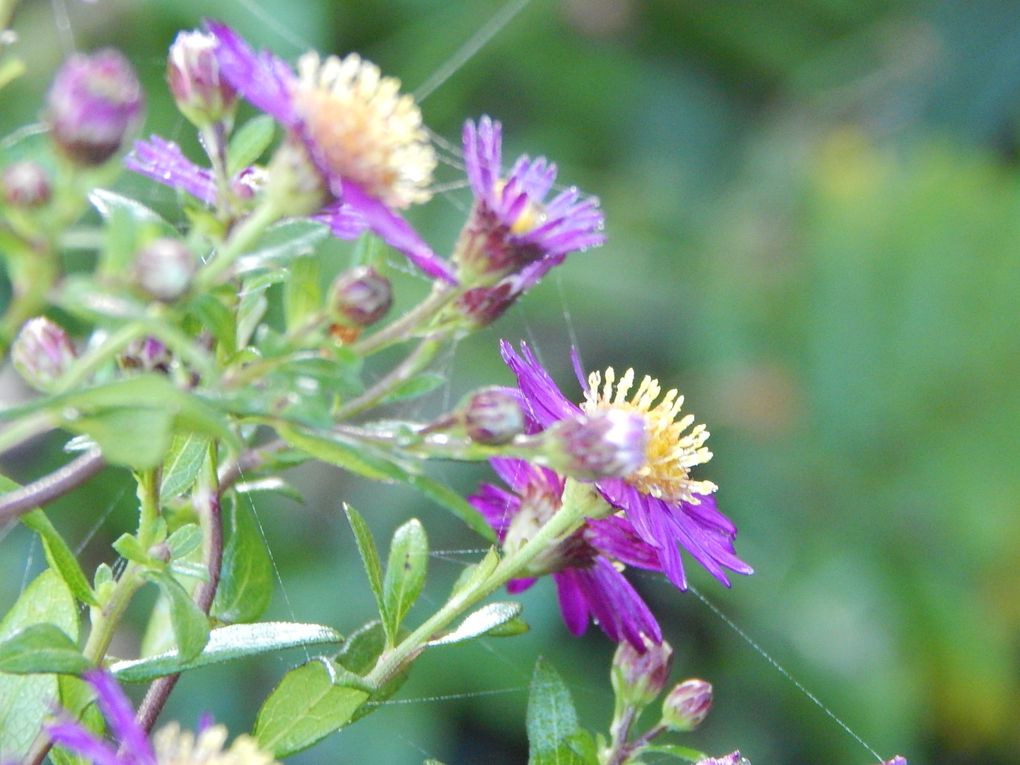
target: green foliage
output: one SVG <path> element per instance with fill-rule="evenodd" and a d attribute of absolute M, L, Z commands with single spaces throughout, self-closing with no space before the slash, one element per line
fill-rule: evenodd
<path fill-rule="evenodd" d="M 228 173 L 231 177 L 251 165 L 255 164 L 265 152 L 273 140 L 276 128 L 275 120 L 268 115 L 259 115 L 249 120 L 237 130 L 231 138 L 228 149 Z"/>
<path fill-rule="evenodd" d="M 184 588 L 174 577 L 166 573 L 149 570 L 145 575 L 157 584 L 169 604 L 170 616 L 178 653 L 182 661 L 191 661 L 199 655 L 208 642 L 210 633 L 208 618 L 198 607 Z"/>
<path fill-rule="evenodd" d="M 527 732 L 529 744 L 529 765 L 594 765 L 597 761 L 593 739 L 580 726 L 570 693 L 561 677 L 546 660 L 540 658 L 536 663 L 530 686 L 527 714 Z"/>
<path fill-rule="evenodd" d="M 390 544 L 388 560 L 382 586 L 382 619 L 389 644 L 393 643 L 404 618 L 421 593 L 426 580 L 428 561 L 428 543 L 424 528 L 417 519 L 412 519 L 396 529 Z"/>
<path fill-rule="evenodd" d="M 219 620 L 230 623 L 252 622 L 259 618 L 269 605 L 274 587 L 272 562 L 252 510 L 235 501 L 231 502 L 226 517 L 230 532 L 230 536 L 223 555 L 220 580 L 212 610 L 213 615 Z"/>
<path fill-rule="evenodd" d="M 352 507 L 344 502 L 344 510 L 354 535 L 356 542 L 380 616 L 384 614 L 386 608 L 383 595 L 383 578 L 380 558 L 370 528 L 361 515 Z"/>

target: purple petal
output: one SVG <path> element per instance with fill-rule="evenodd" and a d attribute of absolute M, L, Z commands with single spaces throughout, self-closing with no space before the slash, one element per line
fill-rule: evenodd
<path fill-rule="evenodd" d="M 662 566 L 658 548 L 652 546 L 638 536 L 630 522 L 624 518 L 614 516 L 608 518 L 588 521 L 585 531 L 585 539 L 600 552 L 627 565 L 649 570 L 662 571 Z"/>
<path fill-rule="evenodd" d="M 511 580 L 506 584 L 506 589 L 509 594 L 517 594 L 530 588 L 537 580 L 534 578 L 521 578 Z"/>
<path fill-rule="evenodd" d="M 46 733 L 54 743 L 82 756 L 96 765 L 126 765 L 117 756 L 116 749 L 98 738 L 80 724 L 70 720 L 66 720 L 46 726 Z"/>
<path fill-rule="evenodd" d="M 587 629 L 589 608 L 585 594 L 578 580 L 578 571 L 574 569 L 566 569 L 552 574 L 556 585 L 559 604 L 564 621 L 569 631 L 576 636 L 583 635 Z"/>
<path fill-rule="evenodd" d="M 133 709 L 128 699 L 111 674 L 102 670 L 93 670 L 82 675 L 96 691 L 98 704 L 110 727 L 126 752 L 136 757 L 139 765 L 156 765 L 155 755 L 144 731 L 136 722 Z"/>
<path fill-rule="evenodd" d="M 448 265 L 433 252 L 407 221 L 379 200 L 369 194 L 357 183 L 345 178 L 342 182 L 342 198 L 353 210 L 362 215 L 368 227 L 388 244 L 401 252 L 420 269 L 431 277 L 441 279 L 451 284 L 457 284 L 457 281 Z"/>
<path fill-rule="evenodd" d="M 149 140 L 139 140 L 124 160 L 125 167 L 169 187 L 182 190 L 210 205 L 215 203 L 217 194 L 216 184 L 212 172 L 198 166 L 185 157 L 177 145 L 153 134 Z"/>
<path fill-rule="evenodd" d="M 469 503 L 477 509 L 496 533 L 501 541 L 505 536 L 511 520 L 518 513 L 520 506 L 520 498 L 505 490 L 490 484 L 482 484 L 477 492 L 468 497 Z"/>
<path fill-rule="evenodd" d="M 368 223 L 362 214 L 346 203 L 336 201 L 326 206 L 313 218 L 329 226 L 334 236 L 343 239 L 355 239 L 362 235 L 368 227 Z"/>
<path fill-rule="evenodd" d="M 578 578 L 587 595 L 587 600 L 601 628 L 614 641 L 625 639 L 641 653 L 645 650 L 642 634 L 646 635 L 656 642 L 662 642 L 661 629 L 648 607 L 624 576 L 605 557 L 598 557 L 592 567 L 578 571 Z"/>
<path fill-rule="evenodd" d="M 296 77 L 287 63 L 267 51 L 256 53 L 247 42 L 226 25 L 209 19 L 205 24 L 207 29 L 218 40 L 216 54 L 221 76 L 249 101 L 258 108 L 274 117 L 287 128 L 296 129 L 302 122 L 294 109 L 291 94 L 296 84 Z"/>
<path fill-rule="evenodd" d="M 537 360 L 525 343 L 521 342 L 521 352 L 519 356 L 508 342 L 502 340 L 500 346 L 504 361 L 515 375 L 528 407 L 528 411 L 542 428 L 564 419 L 571 418 L 580 414 L 581 410 L 564 396 L 548 373 Z"/>

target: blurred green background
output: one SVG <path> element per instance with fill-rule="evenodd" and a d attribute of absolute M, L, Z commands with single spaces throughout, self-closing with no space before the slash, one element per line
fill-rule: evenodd
<path fill-rule="evenodd" d="M 510 382 L 495 349 L 498 337 L 529 339 L 567 391 L 574 385 L 566 352 L 576 341 L 589 368 L 631 365 L 685 391 L 690 409 L 711 428 L 714 459 L 706 473 L 720 485 L 719 502 L 739 525 L 738 550 L 758 571 L 727 591 L 697 571 L 694 585 L 885 757 L 901 751 L 913 763 L 1017 763 L 1020 693 L 1020 469 L 1020 256 L 1020 5 L 1006 0 L 959 3 L 864 0 L 533 0 L 422 103 L 429 127 L 456 145 L 463 118 L 488 113 L 503 120 L 509 153 L 545 154 L 559 161 L 562 180 L 602 197 L 609 244 L 573 258 L 498 325 L 464 342 L 444 362 L 451 385 L 409 411 L 428 416 L 476 385 Z M 444 69 L 456 51 L 507 6 L 490 0 L 359 2 L 236 0 L 156 2 L 41 0 L 23 3 L 15 24 L 30 73 L 3 93 L 0 135 L 36 118 L 51 74 L 69 48 L 121 47 L 138 67 L 149 95 L 147 128 L 196 146 L 165 92 L 164 53 L 177 31 L 214 15 L 291 60 L 305 49 L 361 52 L 414 90 Z M 597 630 L 573 640 L 560 622 L 550 581 L 524 595 L 531 634 L 431 651 L 394 702 L 292 761 L 302 763 L 523 762 L 526 686 L 535 656 L 546 655 L 568 679 L 586 725 L 604 729 L 612 711 L 607 669 L 612 647 Z M 347 632 L 372 616 L 371 599 L 338 501 L 345 497 L 369 516 L 381 538 L 412 514 L 423 518 L 435 550 L 426 597 L 436 604 L 480 542 L 441 510 L 402 488 L 374 486 L 332 470 L 301 469 L 293 477 L 308 501 L 257 503 L 280 575 L 269 616 L 330 623 Z M 716 684 L 716 709 L 689 743 L 717 754 L 739 747 L 755 763 L 868 763 L 871 756 L 695 596 L 677 592 L 657 577 L 637 577 L 676 651 L 675 676 L 703 676 Z M 301 654 L 198 672 L 182 680 L 163 718 L 190 724 L 206 709 L 238 732 L 251 727 L 258 703 Z M 131 525 L 132 495 L 123 476 L 112 472 L 54 508 L 53 515 L 93 566 L 112 557 L 109 543 Z M 24 529 L 12 529 L 0 545 L 0 605 L 5 609 L 43 558 Z M 461 190 L 440 195 L 414 218 L 439 252 L 451 245 L 469 197 Z M 24 480 L 62 460 L 56 438 L 21 453 L 7 468 Z M 487 474 L 481 467 L 449 465 L 436 474 L 467 493 Z M 174 216 L 174 195 L 126 178 L 124 186 Z M 401 281 L 405 302 L 424 291 L 420 279 Z M 460 172 L 447 166 L 440 180 L 456 182 Z M 130 633 L 115 651 L 137 650 Z"/>

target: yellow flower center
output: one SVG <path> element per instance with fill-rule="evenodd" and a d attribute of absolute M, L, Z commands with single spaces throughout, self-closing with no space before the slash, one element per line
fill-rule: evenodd
<path fill-rule="evenodd" d="M 368 192 L 393 208 L 404 208 L 431 198 L 429 187 L 436 164 L 436 156 L 423 126 L 420 110 L 410 95 L 400 94 L 400 80 L 382 76 L 378 67 L 353 54 L 341 59 L 333 55 L 322 60 L 314 52 L 303 55 L 298 63 L 299 85 L 294 97 L 296 105 L 321 156 L 332 172 L 361 184 Z"/>
<path fill-rule="evenodd" d="M 527 202 L 510 228 L 511 233 L 515 235 L 527 234 L 547 221 L 547 216 L 544 206 L 529 198 Z M 506 180 L 500 180 L 495 183 L 495 191 L 502 198 L 506 185 Z"/>
<path fill-rule="evenodd" d="M 159 765 L 279 765 L 272 756 L 260 750 L 253 738 L 247 735 L 242 735 L 236 738 L 228 751 L 223 749 L 227 736 L 227 729 L 221 725 L 209 726 L 197 736 L 189 731 L 182 731 L 177 723 L 170 723 L 158 731 L 153 738 L 153 745 L 156 755 L 156 760 Z"/>
<path fill-rule="evenodd" d="M 645 463 L 640 469 L 625 477 L 626 481 L 642 492 L 661 499 L 698 504 L 697 496 L 714 492 L 718 488 L 712 482 L 691 479 L 690 469 L 711 459 L 712 453 L 704 444 L 710 435 L 703 424 L 694 425 L 694 416 L 689 414 L 679 418 L 684 399 L 675 388 L 667 391 L 656 404 L 662 391 L 659 381 L 645 375 L 634 394 L 628 396 L 636 378 L 631 368 L 618 380 L 611 366 L 602 374 L 594 372 L 589 375 L 589 389 L 580 408 L 587 414 L 608 409 L 617 409 L 642 415 L 645 421 L 647 439 Z"/>

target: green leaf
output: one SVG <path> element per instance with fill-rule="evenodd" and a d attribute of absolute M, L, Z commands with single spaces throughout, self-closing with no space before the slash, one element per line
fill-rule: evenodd
<path fill-rule="evenodd" d="M 44 719 L 50 714 L 57 700 L 58 684 L 56 675 L 22 675 L 0 674 L 0 746 L 6 759 L 18 761 L 24 756 L 39 730 Z M 51 623 L 60 629 L 74 642 L 78 637 L 78 621 L 76 604 L 72 593 L 59 575 L 51 570 L 46 570 L 27 587 L 0 623 L 0 641 L 5 640 L 20 630 L 35 624 Z"/>
<path fill-rule="evenodd" d="M 284 622 L 267 622 L 263 623 L 230 625 L 210 630 L 208 643 L 199 655 L 186 661 L 176 649 L 140 659 L 115 662 L 109 669 L 123 682 L 145 682 L 156 678 L 199 667 L 291 648 L 343 644 L 343 635 L 324 625 Z"/>
<path fill-rule="evenodd" d="M 330 663 L 323 661 L 313 661 L 288 672 L 266 700 L 258 714 L 254 734 L 260 746 L 270 751 L 278 758 L 283 758 L 308 747 L 347 724 L 358 709 L 368 699 L 369 693 L 359 688 L 333 684 L 339 676 Z"/>
<path fill-rule="evenodd" d="M 150 565 L 152 561 L 148 551 L 143 548 L 136 537 L 128 533 L 124 533 L 116 540 L 111 545 L 115 551 L 127 560 L 146 566 Z"/>
<path fill-rule="evenodd" d="M 497 540 L 496 534 L 479 511 L 459 494 L 447 486 L 427 476 L 405 474 L 404 478 L 405 482 L 414 487 L 433 500 L 448 510 L 488 541 L 493 542 Z"/>
<path fill-rule="evenodd" d="M 163 464 L 160 494 L 161 502 L 166 503 L 182 495 L 191 488 L 198 476 L 208 452 L 209 440 L 202 436 L 192 433 L 174 436 Z"/>
<path fill-rule="evenodd" d="M 199 548 L 203 540 L 203 535 L 199 526 L 194 523 L 188 523 L 177 529 L 165 540 L 170 549 L 172 559 L 181 559 Z"/>
<path fill-rule="evenodd" d="M 708 755 L 697 750 L 683 746 L 668 744 L 670 745 L 655 745 L 644 747 L 640 750 L 640 754 L 650 753 L 666 755 L 678 759 L 689 762 L 696 762 L 708 758 Z"/>
<path fill-rule="evenodd" d="M 581 731 L 574 706 L 567 687 L 557 672 L 542 657 L 536 663 L 531 683 L 526 720 L 526 725 L 529 744 L 529 765 L 585 765 L 585 759 L 571 747 L 570 739 Z"/>
<path fill-rule="evenodd" d="M 473 612 L 463 619 L 457 627 L 443 636 L 427 643 L 428 647 L 453 644 L 489 634 L 512 622 L 518 618 L 522 610 L 520 603 L 510 601 L 490 603 Z"/>
<path fill-rule="evenodd" d="M 73 552 L 42 510 L 37 508 L 22 516 L 21 521 L 40 536 L 48 564 L 59 574 L 75 596 L 84 603 L 91 605 L 97 605 L 95 596 Z M 10 491 L 17 485 L 0 475 L 0 485 L 3 491 Z"/>
<path fill-rule="evenodd" d="M 373 480 L 388 481 L 402 481 L 406 479 L 406 473 L 397 465 L 363 448 L 356 448 L 344 441 L 331 436 L 310 433 L 291 426 L 281 425 L 278 429 L 278 434 L 293 446 L 320 460 L 340 467 Z"/>
<path fill-rule="evenodd" d="M 183 661 L 190 661 L 200 654 L 208 641 L 210 632 L 208 618 L 198 607 L 180 583 L 169 574 L 163 572 L 147 571 L 146 576 L 157 584 L 169 603 L 171 620 L 178 651 Z"/>
<path fill-rule="evenodd" d="M 51 623 L 41 623 L 26 627 L 10 636 L 0 644 L 0 672 L 21 674 L 44 673 L 80 674 L 90 668 L 91 664 L 80 652 L 75 642 L 71 640 L 63 630 Z"/>
<path fill-rule="evenodd" d="M 344 510 L 355 537 L 356 542 L 369 580 L 370 587 L 376 600 L 381 618 L 385 609 L 383 594 L 383 584 L 381 562 L 371 531 L 364 519 L 352 506 L 344 503 Z"/>
<path fill-rule="evenodd" d="M 65 425 L 69 429 L 89 436 L 100 448 L 106 461 L 115 465 L 123 465 L 139 470 L 151 469 L 161 462 L 170 445 L 173 416 L 171 412 L 161 409 L 119 408 L 107 410 L 92 416 L 78 417 Z"/>
<path fill-rule="evenodd" d="M 252 622 L 259 618 L 269 605 L 274 585 L 272 562 L 252 510 L 234 502 L 228 512 L 230 535 L 223 557 L 220 581 L 212 609 L 213 614 L 222 621 L 231 623 Z"/>
<path fill-rule="evenodd" d="M 320 281 L 320 260 L 312 255 L 295 259 L 290 265 L 288 278 L 284 285 L 284 310 L 285 322 L 288 332 L 299 330 L 321 308 L 322 300 Z"/>
<path fill-rule="evenodd" d="M 233 355 L 236 350 L 237 333 L 234 314 L 212 293 L 202 293 L 194 298 L 189 304 L 188 309 L 201 324 L 210 331 L 218 342 L 223 353 L 227 356 Z"/>
<path fill-rule="evenodd" d="M 447 382 L 449 377 L 431 372 L 425 372 L 407 380 L 393 389 L 380 403 L 386 404 L 418 397 L 434 390 Z"/>
<path fill-rule="evenodd" d="M 256 163 L 272 142 L 275 134 L 275 123 L 272 117 L 265 115 L 259 115 L 249 120 L 235 132 L 229 143 L 227 172 L 231 178 L 245 168 Z"/>
<path fill-rule="evenodd" d="M 397 529 L 392 538 L 383 586 L 383 622 L 389 643 L 393 644 L 398 630 L 405 616 L 420 594 L 426 580 L 428 557 L 428 543 L 424 528 L 417 519 L 411 519 Z"/>
<path fill-rule="evenodd" d="M 241 274 L 257 270 L 288 266 L 295 258 L 314 254 L 316 247 L 330 237 L 330 229 L 326 225 L 315 221 L 291 219 L 270 227 L 249 252 L 237 260 L 234 271 Z"/>
<path fill-rule="evenodd" d="M 237 312 L 237 326 L 236 347 L 243 348 L 250 343 L 252 336 L 266 312 L 269 304 L 264 291 L 270 285 L 260 288 L 248 288 L 248 282 L 255 280 L 247 280 L 242 288 L 241 297 Z"/>
<path fill-rule="evenodd" d="M 374 620 L 366 624 L 350 635 L 335 658 L 336 663 L 342 668 L 358 676 L 364 676 L 374 667 L 387 645 L 386 635 L 380 620 Z M 410 667 L 406 667 L 373 692 L 366 703 L 355 712 L 351 722 L 357 720 L 375 710 L 378 704 L 388 699 L 399 690 L 408 677 Z"/>

